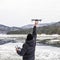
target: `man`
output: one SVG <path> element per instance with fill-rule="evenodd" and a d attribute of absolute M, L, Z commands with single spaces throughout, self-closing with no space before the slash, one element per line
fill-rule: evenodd
<path fill-rule="evenodd" d="M 35 53 L 36 41 L 37 34 L 36 33 L 36 29 L 38 22 L 39 21 L 35 21 L 35 23 L 33 29 L 33 33 L 32 34 L 28 34 L 26 40 L 26 41 L 23 45 L 22 49 L 16 48 L 16 52 L 21 56 L 23 56 L 23 60 L 35 60 Z"/>

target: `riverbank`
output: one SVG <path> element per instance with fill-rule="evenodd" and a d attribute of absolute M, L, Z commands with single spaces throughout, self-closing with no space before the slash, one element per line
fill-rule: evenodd
<path fill-rule="evenodd" d="M 42 35 L 37 35 L 37 39 L 36 42 L 40 44 L 43 43 L 41 44 L 49 45 L 53 46 L 60 47 L 60 35 L 56 34 L 52 35 L 40 34 Z M 0 45 L 11 42 L 13 43 L 20 42 L 25 42 L 25 40 L 27 36 L 25 33 L 25 35 L 21 34 L 17 35 L 9 35 L 3 34 L 5 35 L 0 34 Z"/>

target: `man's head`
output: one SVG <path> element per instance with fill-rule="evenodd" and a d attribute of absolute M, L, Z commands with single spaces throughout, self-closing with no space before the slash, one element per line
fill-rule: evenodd
<path fill-rule="evenodd" d="M 27 37 L 26 41 L 27 40 L 30 41 L 30 40 L 34 39 L 33 38 L 32 34 L 28 34 Z"/>

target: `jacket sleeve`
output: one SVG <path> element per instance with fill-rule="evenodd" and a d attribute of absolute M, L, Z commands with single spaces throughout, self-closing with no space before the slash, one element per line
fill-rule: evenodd
<path fill-rule="evenodd" d="M 25 54 L 26 50 L 26 47 L 23 43 L 23 46 L 21 50 L 22 51 L 17 51 L 18 55 L 23 56 Z"/>
<path fill-rule="evenodd" d="M 37 36 L 36 27 L 35 25 L 33 28 L 32 36 L 33 34 L 33 39 L 36 40 Z"/>

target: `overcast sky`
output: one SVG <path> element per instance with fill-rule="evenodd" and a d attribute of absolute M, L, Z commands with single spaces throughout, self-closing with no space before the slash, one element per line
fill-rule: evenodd
<path fill-rule="evenodd" d="M 46 23 L 51 22 L 55 22 L 60 21 L 60 0 L 0 0 L 0 24 L 3 24 L 9 26 L 17 26 L 17 27 L 29 24 L 34 23 L 30 21 L 32 20 L 31 19 L 35 18 L 42 19 L 42 22 L 40 23 L 44 23 L 48 22 Z"/>

